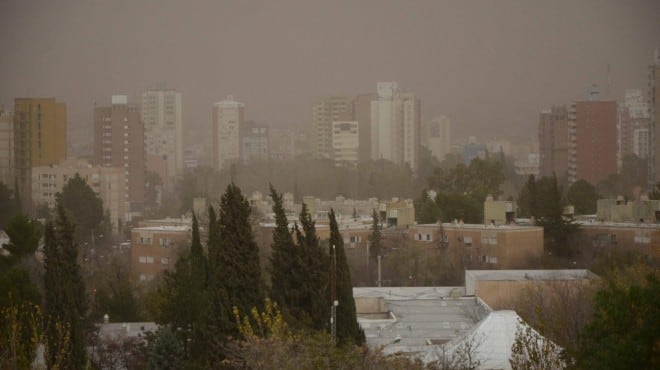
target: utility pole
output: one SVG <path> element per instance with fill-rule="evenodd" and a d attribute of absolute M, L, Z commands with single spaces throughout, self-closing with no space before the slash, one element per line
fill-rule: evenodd
<path fill-rule="evenodd" d="M 378 264 L 378 277 L 377 286 L 380 287 L 381 287 L 381 281 L 382 283 L 381 276 L 381 255 L 379 255 L 377 256 Z"/>
<path fill-rule="evenodd" d="M 332 246 L 333 252 L 333 265 L 331 277 L 331 323 L 331 340 L 333 345 L 335 345 L 337 341 L 336 332 L 336 318 L 337 320 L 336 310 L 338 305 L 338 301 L 336 295 L 336 249 L 335 245 Z"/>

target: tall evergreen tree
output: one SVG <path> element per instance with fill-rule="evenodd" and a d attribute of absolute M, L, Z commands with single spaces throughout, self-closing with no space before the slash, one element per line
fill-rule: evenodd
<path fill-rule="evenodd" d="M 73 369 L 82 369 L 86 366 L 87 358 L 85 343 L 85 338 L 89 328 L 86 316 L 87 312 L 87 303 L 84 284 L 78 261 L 78 253 L 77 246 L 74 242 L 74 225 L 68 220 L 63 205 L 58 202 L 56 213 L 57 217 L 54 224 L 49 222 L 46 226 L 44 251 L 45 263 L 44 288 L 46 295 L 45 303 L 47 352 L 46 359 L 49 368 L 54 367 Z"/>
<path fill-rule="evenodd" d="M 383 242 L 382 238 L 382 234 L 380 228 L 379 219 L 377 211 L 373 208 L 372 217 L 372 224 L 371 233 L 368 239 L 369 247 L 369 257 L 372 262 L 372 267 L 369 272 L 371 280 L 374 280 L 373 274 L 373 270 L 377 268 L 377 262 L 378 256 L 382 255 Z"/>
<path fill-rule="evenodd" d="M 271 280 L 271 295 L 274 300 L 284 311 L 286 316 L 290 313 L 289 308 L 298 305 L 298 298 L 297 289 L 300 282 L 294 279 L 294 271 L 299 264 L 296 260 L 300 258 L 298 249 L 294 243 L 293 238 L 288 226 L 288 222 L 282 201 L 282 195 L 277 193 L 271 183 L 270 190 L 270 194 L 273 201 L 273 205 L 272 209 L 275 215 L 276 226 L 273 230 L 273 241 L 271 245 L 272 252 L 270 260 L 271 264 L 270 270 Z"/>
<path fill-rule="evenodd" d="M 198 363 L 207 347 L 205 347 L 206 342 L 205 321 L 207 316 L 208 304 L 207 275 L 207 262 L 202 249 L 197 218 L 193 213 L 192 238 L 190 250 L 186 251 L 177 261 L 174 270 L 165 272 L 164 281 L 160 291 L 163 298 L 163 302 L 158 319 L 159 323 L 171 325 L 177 329 L 177 335 L 191 364 Z"/>
<path fill-rule="evenodd" d="M 255 307 L 260 307 L 263 301 L 262 285 L 258 246 L 255 242 L 249 219 L 251 210 L 249 203 L 235 184 L 229 184 L 221 199 L 219 217 L 217 221 L 217 236 L 208 236 L 214 240 L 209 246 L 210 264 L 211 268 L 210 275 L 212 298 L 212 315 L 215 322 L 211 325 L 222 337 L 237 335 L 237 329 L 232 320 L 232 308 L 236 307 L 241 313 L 245 314 Z"/>
<path fill-rule="evenodd" d="M 330 221 L 330 238 L 329 242 L 331 265 L 335 279 L 336 288 L 336 299 L 338 300 L 337 313 L 337 337 L 338 343 L 352 343 L 358 345 L 364 344 L 365 340 L 364 333 L 357 322 L 357 318 L 350 273 L 344 249 L 343 240 L 338 227 L 334 210 L 332 208 L 329 215 Z"/>
<path fill-rule="evenodd" d="M 329 316 L 329 302 L 326 294 L 329 279 L 328 272 L 328 256 L 319 243 L 319 239 L 316 234 L 315 223 L 303 202 L 300 218 L 302 230 L 296 225 L 295 230 L 298 243 L 299 256 L 294 263 L 293 280 L 298 287 L 295 295 L 296 303 L 291 313 L 300 317 L 303 324 L 317 330 L 326 329 Z"/>

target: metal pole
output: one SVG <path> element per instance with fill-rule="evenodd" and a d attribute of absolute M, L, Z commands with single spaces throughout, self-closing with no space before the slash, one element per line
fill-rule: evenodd
<path fill-rule="evenodd" d="M 335 345 L 337 340 L 336 335 L 336 310 L 338 303 L 336 295 L 336 249 L 334 244 L 333 247 L 333 267 L 332 271 L 331 292 L 331 340 L 333 345 Z"/>
<path fill-rule="evenodd" d="M 377 283 L 378 287 L 381 287 L 381 281 L 382 283 L 381 276 L 381 255 L 379 255 L 377 256 L 378 264 L 378 279 Z"/>

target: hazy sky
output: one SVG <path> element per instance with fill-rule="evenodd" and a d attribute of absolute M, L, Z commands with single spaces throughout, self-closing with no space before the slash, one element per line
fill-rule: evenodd
<path fill-rule="evenodd" d="M 68 104 L 70 130 L 91 143 L 91 133 L 93 103 L 109 104 L 111 94 L 128 94 L 130 100 L 138 104 L 141 91 L 162 83 L 183 93 L 186 123 L 201 130 L 210 130 L 211 104 L 230 94 L 246 104 L 246 118 L 274 125 L 311 122 L 311 102 L 321 96 L 373 92 L 378 81 L 392 80 L 421 98 L 423 119 L 443 114 L 451 118 L 456 135 L 523 139 L 535 136 L 540 109 L 584 97 L 588 85 L 598 83 L 607 92 L 607 69 L 610 64 L 611 97 L 618 98 L 626 88 L 646 88 L 647 67 L 651 62 L 654 49 L 660 47 L 660 1 L 550 1 L 276 1 L 159 1 L 72 1 L 0 0 L 0 102 L 11 110 L 16 96 L 52 96 Z"/>

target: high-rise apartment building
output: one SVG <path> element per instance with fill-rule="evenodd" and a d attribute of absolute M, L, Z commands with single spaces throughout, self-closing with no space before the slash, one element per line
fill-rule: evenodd
<path fill-rule="evenodd" d="M 13 189 L 15 183 L 14 174 L 14 155 L 13 132 L 13 114 L 9 112 L 4 111 L 4 107 L 0 106 L 0 182 Z"/>
<path fill-rule="evenodd" d="M 332 134 L 333 158 L 336 165 L 356 166 L 359 159 L 359 147 L 360 143 L 359 124 L 357 121 L 336 121 L 332 123 Z"/>
<path fill-rule="evenodd" d="M 67 127 L 66 104 L 58 102 L 53 98 L 15 98 L 13 135 L 14 139 L 14 154 L 15 174 L 22 200 L 27 207 L 31 207 L 31 169 L 34 167 L 55 164 L 67 158 Z"/>
<path fill-rule="evenodd" d="M 234 101 L 231 95 L 224 100 L 214 104 L 212 114 L 212 164 L 214 169 L 221 170 L 233 162 L 240 160 L 241 156 L 241 132 L 244 120 L 244 104 Z"/>
<path fill-rule="evenodd" d="M 371 102 L 371 123 L 370 127 L 371 145 L 371 159 L 385 159 L 400 164 L 407 163 L 415 174 L 418 168 L 420 125 L 420 103 L 414 94 L 401 92 L 396 82 L 379 82 L 377 86 L 377 100 Z"/>
<path fill-rule="evenodd" d="M 440 116 L 427 121 L 423 128 L 420 137 L 420 143 L 431 151 L 431 153 L 438 161 L 443 161 L 445 157 L 451 150 L 451 121 L 445 116 Z"/>
<path fill-rule="evenodd" d="M 145 190 L 146 170 L 145 145 L 144 127 L 140 119 L 140 113 L 137 105 L 128 103 L 128 98 L 124 95 L 113 95 L 111 106 L 95 107 L 94 112 L 94 151 L 97 164 L 104 167 L 120 167 L 124 169 L 125 181 L 124 187 L 125 193 L 125 201 L 130 203 L 130 207 L 125 207 L 132 212 L 141 212 L 143 208 Z"/>
<path fill-rule="evenodd" d="M 553 106 L 552 108 L 542 111 L 540 117 L 538 134 L 539 144 L 539 148 L 540 176 L 551 176 L 554 174 L 559 178 L 566 178 L 568 171 L 568 112 L 565 106 Z"/>
<path fill-rule="evenodd" d="M 591 92 L 590 100 L 574 102 L 569 111 L 568 129 L 569 135 L 568 168 L 568 176 L 569 184 L 582 179 L 594 185 L 605 179 L 610 175 L 617 172 L 617 103 L 613 101 L 600 101 L 596 92 Z"/>
<path fill-rule="evenodd" d="M 655 50 L 654 57 L 654 63 L 649 67 L 648 82 L 648 105 L 650 121 L 649 124 L 649 141 L 650 145 L 649 170 L 649 189 L 654 189 L 656 182 L 660 181 L 660 91 L 657 90 L 660 88 L 660 48 Z"/>
<path fill-rule="evenodd" d="M 361 134 L 359 136 L 359 150 L 358 157 L 359 161 L 367 161 L 371 159 L 371 138 L 370 134 L 371 130 L 371 102 L 377 100 L 377 94 L 370 93 L 368 94 L 361 94 L 356 97 L 353 102 L 353 116 L 352 120 L 358 122 L 358 130 Z"/>
<path fill-rule="evenodd" d="M 183 134 L 182 111 L 182 94 L 172 89 L 153 89 L 142 94 L 141 113 L 141 119 L 144 125 L 145 133 L 145 146 L 147 158 L 147 168 L 159 174 L 163 183 L 167 185 L 176 175 L 181 173 L 183 167 Z"/>
<path fill-rule="evenodd" d="M 251 121 L 245 123 L 244 127 L 241 131 L 241 158 L 243 162 L 248 162 L 256 160 L 269 160 L 269 127 L 262 125 L 258 125 Z"/>
<path fill-rule="evenodd" d="M 624 158 L 633 154 L 640 158 L 644 159 L 648 157 L 648 141 L 649 115 L 647 102 L 641 90 L 626 90 L 622 101 L 618 108 L 618 147 L 617 156 L 618 168 L 620 169 Z"/>
<path fill-rule="evenodd" d="M 340 96 L 334 96 L 321 99 L 314 103 L 312 107 L 312 124 L 314 131 L 314 153 L 317 158 L 332 158 L 333 153 L 332 144 L 332 123 L 336 121 L 351 120 L 353 116 L 353 102 L 351 98 Z"/>

